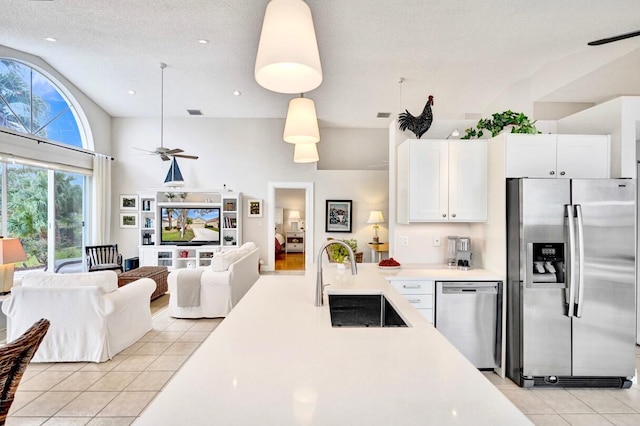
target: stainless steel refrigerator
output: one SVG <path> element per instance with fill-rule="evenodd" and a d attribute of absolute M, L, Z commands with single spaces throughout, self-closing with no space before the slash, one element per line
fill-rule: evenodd
<path fill-rule="evenodd" d="M 507 235 L 508 239 L 507 292 L 507 375 L 521 386 L 600 387 L 629 387 L 635 372 L 636 297 L 635 230 L 635 181 L 624 179 L 601 180 L 569 179 L 512 179 L 507 181 Z"/>

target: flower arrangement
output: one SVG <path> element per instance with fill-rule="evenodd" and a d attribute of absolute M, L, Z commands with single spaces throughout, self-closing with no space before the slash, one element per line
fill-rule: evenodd
<path fill-rule="evenodd" d="M 337 244 L 331 244 L 328 248 L 331 258 L 337 263 L 343 263 L 349 259 L 348 250 L 344 246 Z M 347 239 L 342 241 L 349 245 L 355 255 L 357 248 L 358 244 L 356 239 Z"/>

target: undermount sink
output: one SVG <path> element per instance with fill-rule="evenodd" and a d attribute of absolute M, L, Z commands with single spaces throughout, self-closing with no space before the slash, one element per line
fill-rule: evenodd
<path fill-rule="evenodd" d="M 328 294 L 331 322 L 333 327 L 407 327 L 406 323 L 383 294 Z"/>

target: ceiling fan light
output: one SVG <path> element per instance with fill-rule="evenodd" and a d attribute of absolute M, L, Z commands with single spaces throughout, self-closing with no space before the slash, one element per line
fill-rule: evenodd
<path fill-rule="evenodd" d="M 316 144 L 320 139 L 318 124 L 315 107 L 313 100 L 301 97 L 295 98 L 290 101 L 285 124 L 283 138 L 285 142 L 297 144 Z"/>
<path fill-rule="evenodd" d="M 294 163 L 306 163 L 317 162 L 319 161 L 319 157 L 316 143 L 310 144 L 296 144 L 294 147 Z"/>
<path fill-rule="evenodd" d="M 254 73 L 257 83 L 263 87 L 274 92 L 290 94 L 308 92 L 318 87 L 322 81 L 322 72 L 317 42 L 310 7 L 302 0 L 271 0 L 266 8 L 257 54 Z"/>

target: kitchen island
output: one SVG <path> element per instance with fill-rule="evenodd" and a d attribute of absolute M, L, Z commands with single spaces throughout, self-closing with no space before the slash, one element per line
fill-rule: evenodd
<path fill-rule="evenodd" d="M 530 421 L 476 369 L 390 285 L 374 264 L 359 264 L 356 277 L 332 264 L 325 266 L 325 283 L 331 283 L 325 292 L 370 293 L 383 292 L 409 326 L 400 328 L 332 328 L 327 303 L 321 307 L 314 307 L 315 273 L 309 270 L 305 276 L 266 275 L 261 277 L 231 313 L 204 342 L 136 421 L 136 425 L 431 425 L 531 425 Z"/>

